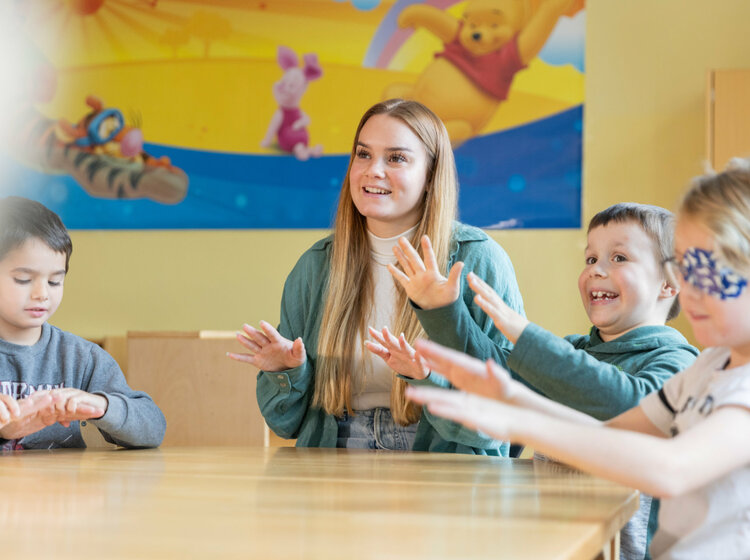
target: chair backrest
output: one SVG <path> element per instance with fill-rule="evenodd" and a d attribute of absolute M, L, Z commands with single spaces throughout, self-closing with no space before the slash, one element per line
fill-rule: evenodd
<path fill-rule="evenodd" d="M 225 353 L 242 351 L 232 331 L 197 331 L 193 332 L 129 332 L 127 337 L 128 363 L 127 381 L 133 389 L 146 391 L 166 415 L 167 428 L 163 446 L 229 446 L 238 445 L 262 446 L 268 444 L 267 428 L 256 402 L 255 391 L 257 368 L 229 359 Z"/>

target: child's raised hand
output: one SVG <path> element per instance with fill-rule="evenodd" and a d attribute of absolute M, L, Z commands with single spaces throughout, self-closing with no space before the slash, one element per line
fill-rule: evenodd
<path fill-rule="evenodd" d="M 504 369 L 491 360 L 486 363 L 460 352 L 452 350 L 430 341 L 420 340 L 416 342 L 417 350 L 429 369 L 442 375 L 458 388 L 464 391 L 497 400 L 509 402 L 515 397 L 517 385 Z"/>
<path fill-rule="evenodd" d="M 377 342 L 366 341 L 365 345 L 368 350 L 382 358 L 391 369 L 397 373 L 415 379 L 423 379 L 427 377 L 430 371 L 419 354 L 406 340 L 403 332 L 397 339 L 385 326 L 381 332 L 369 327 L 369 334 Z"/>
<path fill-rule="evenodd" d="M 417 387 L 409 386 L 406 390 L 406 396 L 411 400 L 426 406 L 431 413 L 462 424 L 471 429 L 480 431 L 496 439 L 505 441 L 512 440 L 512 427 L 520 421 L 515 417 L 523 412 L 516 407 L 493 400 L 459 391 L 426 387 Z"/>
<path fill-rule="evenodd" d="M 398 243 L 393 250 L 404 272 L 389 263 L 388 267 L 390 272 L 404 289 L 409 299 L 423 309 L 434 309 L 448 305 L 456 301 L 460 293 L 460 277 L 463 266 L 462 262 L 456 262 L 451 269 L 447 279 L 440 273 L 430 241 L 427 236 L 423 236 L 421 240 L 424 257 L 424 261 L 405 237 L 400 238 Z"/>
<path fill-rule="evenodd" d="M 260 321 L 261 331 L 247 324 L 243 325 L 243 333 L 237 333 L 236 338 L 250 353 L 226 353 L 229 358 L 239 361 L 252 364 L 264 371 L 272 372 L 290 369 L 300 366 L 306 361 L 306 353 L 303 341 L 300 337 L 292 341 L 285 338 L 271 325 L 264 321 Z"/>
<path fill-rule="evenodd" d="M 529 323 L 527 319 L 509 307 L 498 295 L 492 288 L 471 271 L 467 276 L 468 283 L 472 290 L 477 294 L 474 299 L 478 306 L 489 315 L 495 325 L 509 341 L 515 344 L 523 331 Z"/>

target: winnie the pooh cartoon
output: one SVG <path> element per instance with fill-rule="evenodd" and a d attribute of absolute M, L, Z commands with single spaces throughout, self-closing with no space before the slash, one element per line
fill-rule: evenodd
<path fill-rule="evenodd" d="M 431 108 L 443 121 L 455 147 L 480 132 L 493 115 L 501 102 L 507 98 L 509 88 L 516 73 L 526 67 L 530 60 L 540 52 L 562 14 L 572 15 L 583 7 L 583 0 L 468 0 L 460 20 L 437 8 L 427 5 L 412 5 L 404 9 L 398 17 L 399 27 L 424 28 L 444 42 L 444 48 L 425 69 L 414 84 L 393 84 L 386 89 L 385 98 L 399 97 L 417 100 Z"/>

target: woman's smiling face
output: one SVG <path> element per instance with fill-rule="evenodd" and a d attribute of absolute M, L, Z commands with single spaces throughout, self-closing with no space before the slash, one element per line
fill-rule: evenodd
<path fill-rule="evenodd" d="M 378 237 L 387 238 L 396 236 L 417 224 L 422 216 L 429 156 L 420 138 L 402 120 L 383 114 L 373 116 L 365 123 L 360 132 L 349 175 L 351 196 L 356 208 L 366 219 L 368 229 Z"/>

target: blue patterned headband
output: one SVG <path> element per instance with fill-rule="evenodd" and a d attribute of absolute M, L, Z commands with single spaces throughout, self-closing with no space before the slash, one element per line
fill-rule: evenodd
<path fill-rule="evenodd" d="M 748 280 L 734 271 L 712 252 L 703 249 L 691 247 L 686 250 L 681 260 L 674 261 L 685 281 L 701 291 L 722 300 L 730 298 L 736 298 L 740 296 L 743 290 L 748 285 Z"/>

